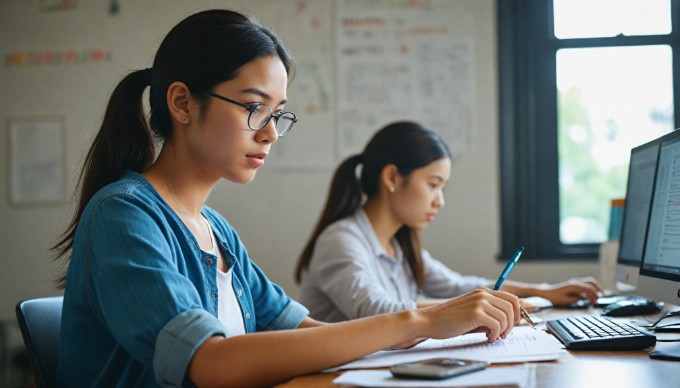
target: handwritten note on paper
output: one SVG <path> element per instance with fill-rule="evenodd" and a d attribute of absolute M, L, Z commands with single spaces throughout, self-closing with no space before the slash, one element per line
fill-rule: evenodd
<path fill-rule="evenodd" d="M 515 327 L 507 339 L 488 343 L 484 334 L 480 333 L 469 334 L 444 340 L 428 340 L 410 349 L 377 352 L 357 360 L 332 369 L 333 370 L 387 367 L 399 363 L 415 361 L 437 357 L 443 357 L 460 358 L 484 361 L 491 363 L 502 363 L 556 360 L 563 351 L 562 345 L 546 332 L 526 327 Z"/>
<path fill-rule="evenodd" d="M 358 152 L 377 129 L 390 122 L 400 120 L 418 121 L 441 135 L 454 153 L 468 149 L 473 135 L 476 87 L 475 80 L 475 41 L 467 36 L 462 25 L 468 25 L 472 19 L 461 14 L 462 9 L 451 1 L 399 2 L 387 0 L 364 1 L 344 0 L 338 2 L 335 33 L 336 41 L 338 151 L 341 157 Z M 467 31 L 473 30 L 475 26 L 469 25 Z"/>

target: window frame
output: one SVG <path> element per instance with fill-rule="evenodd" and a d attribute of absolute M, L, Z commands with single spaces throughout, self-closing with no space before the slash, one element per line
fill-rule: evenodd
<path fill-rule="evenodd" d="M 559 197 L 558 174 L 556 56 L 558 50 L 568 48 L 662 45 L 671 45 L 673 65 L 674 128 L 680 127 L 680 0 L 671 0 L 672 32 L 668 35 L 624 36 L 589 38 L 557 39 L 553 33 L 553 1 L 497 0 L 499 88 L 499 119 L 501 210 L 501 258 L 507 257 L 520 246 L 526 246 L 524 260 L 580 260 L 593 261 L 598 259 L 599 247 L 598 243 L 561 244 L 559 233 Z"/>

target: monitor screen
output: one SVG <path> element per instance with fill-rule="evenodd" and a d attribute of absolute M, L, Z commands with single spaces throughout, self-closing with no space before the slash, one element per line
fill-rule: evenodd
<path fill-rule="evenodd" d="M 649 214 L 658 155 L 660 139 L 656 139 L 632 149 L 630 154 L 629 169 L 627 185 L 617 260 L 615 280 L 620 291 L 632 291 L 636 285 L 645 242 L 648 218 Z"/>
<path fill-rule="evenodd" d="M 672 135 L 663 137 L 660 144 L 650 212 L 648 220 L 647 234 L 638 282 L 637 293 L 651 299 L 680 305 L 680 136 L 675 131 Z"/>

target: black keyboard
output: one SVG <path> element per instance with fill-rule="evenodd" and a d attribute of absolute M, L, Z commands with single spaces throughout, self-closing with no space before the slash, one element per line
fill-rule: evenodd
<path fill-rule="evenodd" d="M 585 315 L 581 316 L 569 317 L 554 320 L 550 320 L 546 322 L 548 328 L 568 349 L 581 350 L 621 350 L 644 349 L 655 345 L 656 337 L 648 331 L 627 322 L 603 316 L 594 316 Z"/>

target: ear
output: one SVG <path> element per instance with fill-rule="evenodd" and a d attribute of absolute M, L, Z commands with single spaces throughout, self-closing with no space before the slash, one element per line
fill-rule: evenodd
<path fill-rule="evenodd" d="M 187 124 L 191 121 L 190 110 L 191 93 L 187 85 L 181 82 L 175 81 L 168 88 L 166 96 L 166 101 L 171 117 L 176 121 L 183 124 Z"/>
<path fill-rule="evenodd" d="M 392 193 L 397 187 L 401 176 L 397 168 L 394 164 L 386 164 L 383 168 L 380 174 L 380 184 L 387 192 Z"/>

